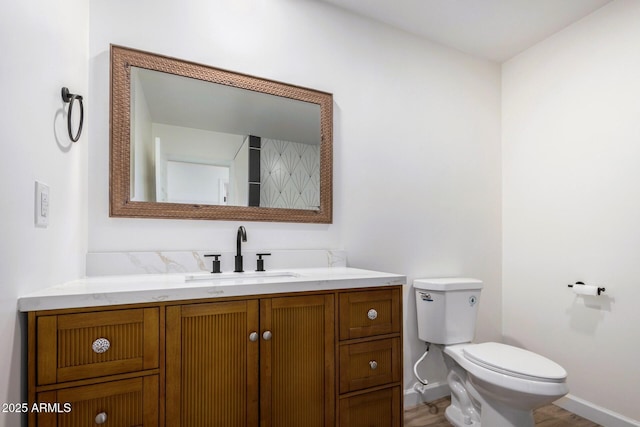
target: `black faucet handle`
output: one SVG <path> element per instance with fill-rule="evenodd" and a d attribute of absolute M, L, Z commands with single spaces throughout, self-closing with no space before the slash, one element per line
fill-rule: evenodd
<path fill-rule="evenodd" d="M 208 257 L 214 257 L 214 259 L 212 263 L 212 269 L 211 273 L 221 273 L 219 256 L 220 257 L 223 255 L 219 254 L 206 254 L 203 256 Z"/>
<path fill-rule="evenodd" d="M 264 261 L 262 257 L 265 256 L 269 256 L 272 254 L 270 253 L 257 253 L 256 255 L 258 256 L 257 265 L 256 271 L 260 271 L 258 272 L 264 271 Z"/>

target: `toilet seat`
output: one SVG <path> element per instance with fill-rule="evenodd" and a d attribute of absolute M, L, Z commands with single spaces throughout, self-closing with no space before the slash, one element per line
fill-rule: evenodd
<path fill-rule="evenodd" d="M 566 381 L 567 373 L 561 366 L 547 358 L 532 352 L 519 348 L 503 344 L 492 342 L 487 343 L 473 344 L 465 346 L 462 351 L 464 356 L 469 362 L 498 373 L 512 377 L 541 382 L 560 383 Z"/>

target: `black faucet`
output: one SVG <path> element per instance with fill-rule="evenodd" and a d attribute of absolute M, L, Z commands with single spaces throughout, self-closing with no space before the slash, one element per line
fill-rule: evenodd
<path fill-rule="evenodd" d="M 235 257 L 235 268 L 234 272 L 243 272 L 243 258 L 241 252 L 241 242 L 246 242 L 247 240 L 246 230 L 243 226 L 239 226 L 237 233 L 237 253 Z"/>

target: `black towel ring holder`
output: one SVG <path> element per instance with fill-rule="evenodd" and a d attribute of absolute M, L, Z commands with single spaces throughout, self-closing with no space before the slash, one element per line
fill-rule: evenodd
<path fill-rule="evenodd" d="M 80 95 L 70 93 L 68 87 L 63 87 L 61 91 L 62 99 L 65 103 L 69 103 L 67 118 L 68 132 L 69 137 L 73 143 L 78 141 L 82 132 L 84 116 L 83 97 Z M 74 103 L 77 99 L 80 109 L 80 119 L 78 128 L 77 132 L 74 137 L 72 130 L 72 112 Z"/>

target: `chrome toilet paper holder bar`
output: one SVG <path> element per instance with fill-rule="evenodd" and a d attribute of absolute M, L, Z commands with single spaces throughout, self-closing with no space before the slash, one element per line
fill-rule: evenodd
<path fill-rule="evenodd" d="M 585 285 L 585 283 L 580 281 L 578 281 L 574 283 L 576 284 L 572 284 L 566 285 L 570 288 L 572 288 L 576 285 Z M 597 290 L 598 297 L 600 294 L 601 296 L 601 293 L 605 292 L 606 288 L 602 287 L 598 287 Z"/>

